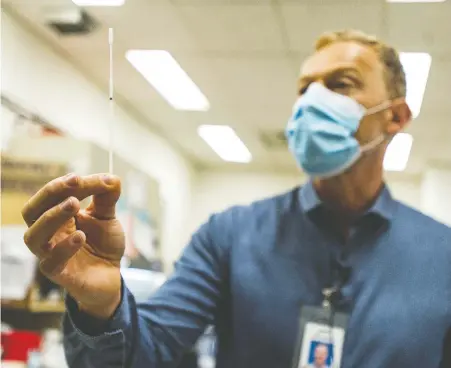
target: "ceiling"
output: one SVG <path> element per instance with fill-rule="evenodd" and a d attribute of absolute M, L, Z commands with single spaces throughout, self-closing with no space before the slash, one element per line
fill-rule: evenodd
<path fill-rule="evenodd" d="M 229 165 L 221 161 L 196 133 L 199 124 L 224 124 L 232 126 L 253 154 L 252 168 L 279 169 L 293 170 L 294 164 L 285 147 L 269 150 L 260 138 L 262 133 L 272 134 L 283 129 L 295 98 L 297 73 L 301 62 L 311 51 L 315 38 L 324 31 L 346 28 L 356 28 L 379 36 L 402 51 L 429 52 L 432 56 L 432 67 L 421 113 L 408 130 L 415 138 L 407 172 L 420 173 L 429 161 L 451 162 L 451 41 L 451 0 L 444 3 L 418 4 L 388 4 L 380 0 L 127 0 L 124 6 L 116 8 L 86 8 L 90 15 L 100 22 L 101 28 L 86 37 L 59 37 L 44 26 L 46 13 L 54 6 L 74 6 L 70 0 L 3 0 L 3 4 L 61 51 L 100 85 L 106 88 L 108 81 L 108 28 L 113 26 L 115 34 L 114 84 L 121 102 L 152 130 L 163 135 L 196 163 L 207 167 Z M 208 112 L 183 112 L 174 110 L 135 70 L 125 59 L 127 49 L 164 49 L 170 52 L 209 99 L 211 107 Z"/>

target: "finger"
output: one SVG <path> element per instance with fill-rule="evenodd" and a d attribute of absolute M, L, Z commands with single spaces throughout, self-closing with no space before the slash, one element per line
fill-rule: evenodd
<path fill-rule="evenodd" d="M 62 202 L 69 197 L 72 196 L 76 198 L 80 201 L 92 195 L 100 195 L 104 203 L 116 202 L 120 195 L 120 182 L 118 178 L 107 174 L 100 174 L 85 176 L 78 176 L 74 174 L 70 174 L 53 180 L 47 184 L 42 188 L 27 202 L 22 211 L 22 216 L 29 227 L 46 211 Z"/>
<path fill-rule="evenodd" d="M 86 236 L 82 231 L 78 230 L 72 234 L 62 241 L 55 245 L 51 251 L 50 255 L 41 261 L 39 267 L 43 274 L 49 277 L 55 276 L 62 272 L 69 260 L 73 257 L 86 241 Z"/>
<path fill-rule="evenodd" d="M 45 212 L 25 233 L 24 237 L 24 241 L 32 253 L 36 255 L 40 258 L 46 257 L 52 248 L 50 244 L 50 241 L 55 234 L 68 220 L 76 215 L 80 208 L 80 203 L 76 197 L 70 197 L 69 199 Z"/>
<path fill-rule="evenodd" d="M 91 203 L 87 209 L 87 213 L 92 216 L 98 219 L 111 219 L 115 218 L 115 207 L 121 193 L 121 183 L 119 178 L 115 176 L 110 176 L 107 181 L 112 190 L 107 192 L 94 195 Z"/>

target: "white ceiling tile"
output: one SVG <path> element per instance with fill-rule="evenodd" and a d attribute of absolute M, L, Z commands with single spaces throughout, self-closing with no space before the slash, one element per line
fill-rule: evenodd
<path fill-rule="evenodd" d="M 271 6 L 263 5 L 257 6 L 245 5 L 219 6 L 182 6 L 178 7 L 179 11 L 183 18 L 185 24 L 194 36 L 200 47 L 205 50 L 237 51 L 268 50 L 276 50 L 280 51 L 284 49 L 283 37 L 275 15 Z"/>
<path fill-rule="evenodd" d="M 220 86 L 226 93 L 222 104 L 234 114 L 234 123 L 243 124 L 250 127 L 283 126 L 296 96 L 296 81 L 297 75 L 287 58 L 232 59 L 221 59 L 211 60 L 211 68 L 218 71 L 217 80 Z"/>
<path fill-rule="evenodd" d="M 423 108 L 428 109 L 435 110 L 440 113 L 445 113 L 445 110 L 449 112 L 449 108 L 451 89 L 451 60 L 448 62 L 442 62 L 433 58 L 432 59 L 431 68 L 423 102 Z"/>
<path fill-rule="evenodd" d="M 190 50 L 196 48 L 197 42 L 191 33 L 189 33 L 182 22 L 178 13 L 174 6 L 170 5 L 152 5 L 151 1 L 144 4 L 136 4 L 131 2 L 129 6 L 125 6 L 120 12 L 107 11 L 106 9 L 96 11 L 100 18 L 100 11 L 102 11 L 102 18 L 106 20 L 105 24 L 114 27 L 117 40 L 126 44 L 130 48 L 164 49 L 169 51 L 174 50 Z"/>
<path fill-rule="evenodd" d="M 128 102 L 125 107 L 136 113 L 137 119 L 154 131 L 160 132 L 188 155 L 215 167 L 225 165 L 197 135 L 196 129 L 199 124 L 230 124 L 255 156 L 253 163 L 247 167 L 295 170 L 294 160 L 287 151 L 266 151 L 260 140 L 260 132 L 276 131 L 284 128 L 295 98 L 297 73 L 302 60 L 312 52 L 314 39 L 323 31 L 347 28 L 357 28 L 379 36 L 404 51 L 426 51 L 432 53 L 432 65 L 421 114 L 407 130 L 414 135 L 414 145 L 408 170 L 418 170 L 430 159 L 451 159 L 451 128 L 449 96 L 451 92 L 451 44 L 448 39 L 451 32 L 451 0 L 441 4 L 387 4 L 382 0 L 247 0 L 127 0 L 126 6 L 117 9 L 91 8 L 88 10 L 103 26 L 88 37 L 58 37 L 43 26 L 43 6 L 68 4 L 71 0 L 4 0 L 3 3 L 10 4 L 32 25 L 33 29 L 60 50 L 106 89 L 108 82 L 108 58 L 107 27 L 115 28 L 115 85 L 117 97 L 123 96 Z M 211 110 L 205 113 L 175 112 L 124 58 L 127 48 L 159 48 L 169 50 L 211 102 Z M 280 30 L 286 29 L 291 51 L 284 50 L 284 35 Z"/>
<path fill-rule="evenodd" d="M 271 4 L 274 0 L 167 0 L 174 4 L 180 6 L 200 6 L 198 5 L 207 6 L 214 6 L 221 5 L 225 6 L 236 5 L 248 5 L 257 6 Z"/>
<path fill-rule="evenodd" d="M 386 32 L 389 41 L 404 51 L 429 52 L 434 54 L 447 56 L 451 58 L 451 44 L 450 40 L 451 32 L 451 0 L 446 2 L 434 4 L 389 4 L 386 8 L 386 22 L 389 26 Z"/>
<path fill-rule="evenodd" d="M 281 6 L 291 50 L 307 51 L 312 49 L 315 41 L 323 32 L 347 29 L 357 29 L 368 32 L 372 34 L 380 34 L 382 22 L 381 19 L 381 5 L 377 5 L 361 1 L 360 5 L 350 4 L 345 4 L 337 5 L 325 4 L 312 6 L 306 5 L 289 4 Z"/>
<path fill-rule="evenodd" d="M 359 6 L 363 4 L 363 1 L 367 4 L 380 4 L 383 0 L 327 0 L 302 0 L 302 5 L 308 6 L 310 7 L 330 5 L 352 5 Z M 285 5 L 288 4 L 294 4 L 299 5 L 300 1 L 298 0 L 275 0 L 276 3 Z"/>

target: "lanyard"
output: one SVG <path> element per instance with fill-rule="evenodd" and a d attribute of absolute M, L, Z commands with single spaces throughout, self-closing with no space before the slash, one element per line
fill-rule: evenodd
<path fill-rule="evenodd" d="M 323 309 L 327 312 L 328 316 L 328 334 L 329 342 L 334 350 L 335 345 L 334 336 L 334 327 L 335 307 L 336 301 L 340 292 L 338 287 L 329 287 L 331 288 L 326 288 L 322 290 L 323 296 L 323 301 L 322 305 Z M 334 361 L 333 363 L 334 356 L 332 355 L 331 363 L 330 367 L 334 367 Z"/>
<path fill-rule="evenodd" d="M 322 290 L 323 296 L 323 301 L 322 305 L 325 310 L 328 311 L 329 315 L 328 321 L 330 329 L 332 329 L 334 324 L 334 315 L 336 306 L 336 302 L 339 297 L 340 293 L 341 294 L 338 287 L 329 287 L 331 288 L 326 288 Z"/>

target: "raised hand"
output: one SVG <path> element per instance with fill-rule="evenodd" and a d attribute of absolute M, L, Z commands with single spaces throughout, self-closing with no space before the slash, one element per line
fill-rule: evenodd
<path fill-rule="evenodd" d="M 115 217 L 115 206 L 121 194 L 121 183 L 117 177 L 105 174 L 100 174 L 81 177 L 72 174 L 51 181 L 42 188 L 27 202 L 22 211 L 23 218 L 29 227 L 24 236 L 24 240 L 29 249 L 39 258 L 41 271 L 51 280 L 64 288 L 78 303 L 81 309 L 97 317 L 108 318 L 113 314 L 121 298 L 120 262 L 125 248 L 125 239 L 123 230 L 119 222 Z M 86 210 L 80 210 L 80 201 L 92 195 L 92 201 Z"/>

